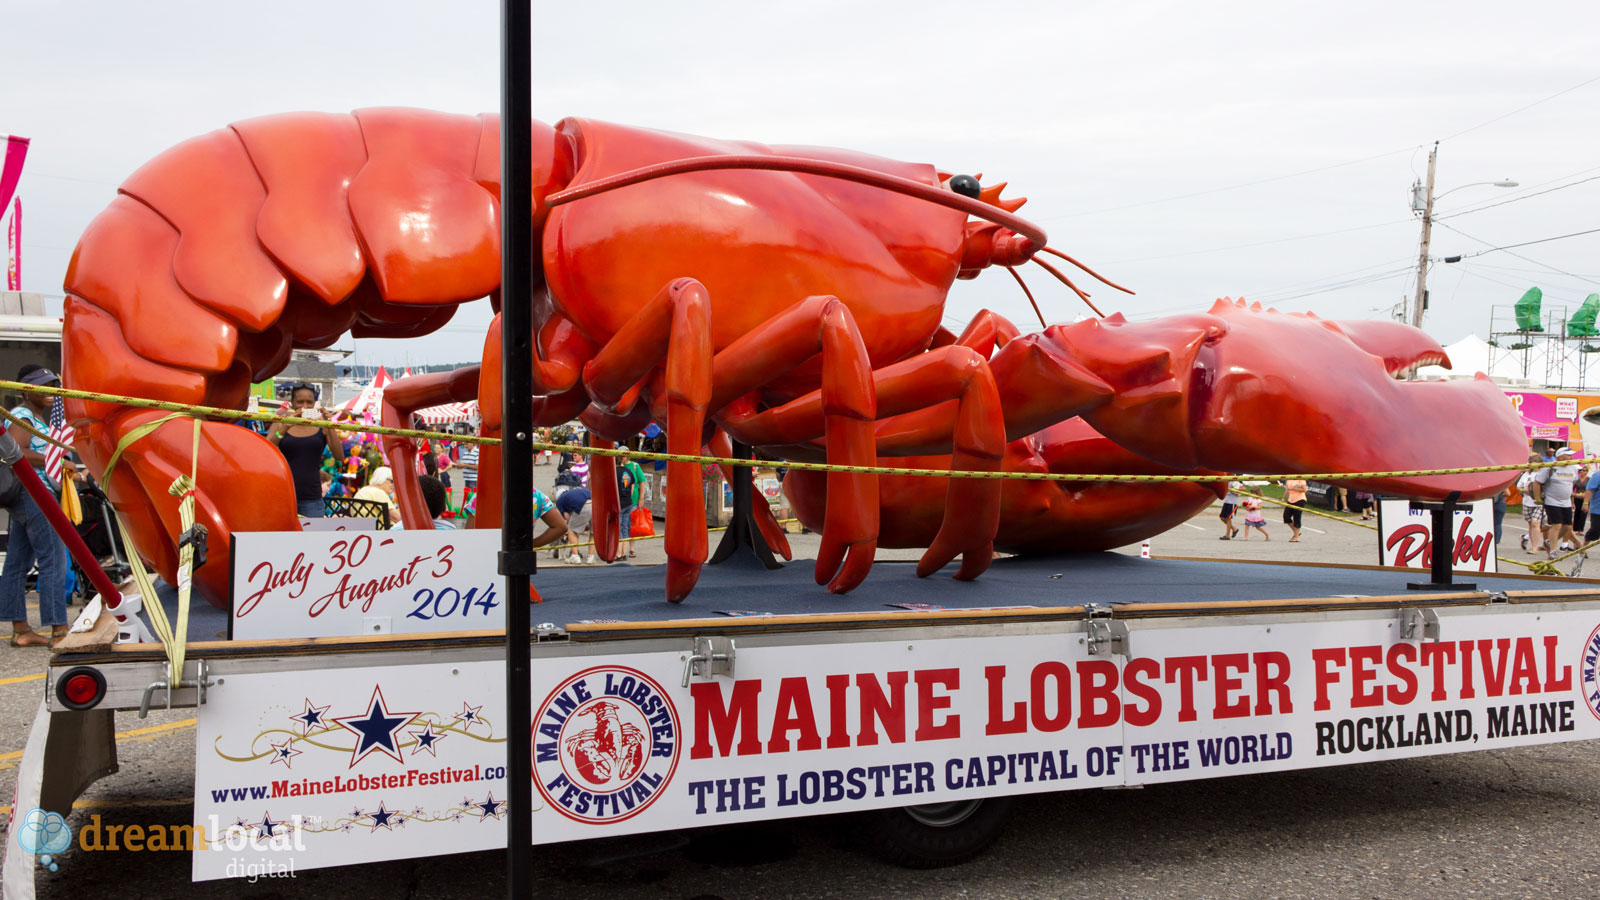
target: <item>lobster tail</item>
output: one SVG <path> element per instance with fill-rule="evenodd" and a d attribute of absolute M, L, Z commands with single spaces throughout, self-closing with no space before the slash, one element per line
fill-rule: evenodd
<path fill-rule="evenodd" d="M 63 379 L 69 387 L 183 403 L 243 408 L 249 384 L 281 371 L 295 347 L 328 347 L 342 335 L 397 337 L 427 334 L 446 323 L 459 305 L 499 289 L 499 118 L 373 108 L 352 114 L 295 113 L 245 121 L 181 143 L 135 171 L 85 232 L 68 267 L 63 342 Z M 294 529 L 296 522 L 288 469 L 277 449 L 249 429 L 209 422 L 202 427 L 199 519 L 212 530 L 211 565 L 195 574 L 205 597 L 218 606 L 226 604 L 230 521 L 257 530 Z M 176 421 L 127 446 L 105 490 L 126 516 L 138 546 L 170 581 L 174 576 L 177 499 L 166 493 L 173 477 L 190 472 L 191 425 Z M 78 430 L 77 448 L 98 475 L 131 431 L 161 415 L 99 402 L 69 401 L 67 411 Z M 536 182 L 546 194 L 571 172 L 570 153 L 559 153 L 554 130 L 536 123 Z"/>

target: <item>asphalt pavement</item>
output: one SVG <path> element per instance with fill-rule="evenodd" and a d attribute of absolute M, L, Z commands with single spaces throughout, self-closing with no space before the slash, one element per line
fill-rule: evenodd
<path fill-rule="evenodd" d="M 1080 791 L 1023 798 L 1013 823 L 993 849 L 968 864 L 932 872 L 892 867 L 859 851 L 850 816 L 788 821 L 667 837 L 535 847 L 536 896 L 550 900 L 596 897 L 702 900 L 773 898 L 1095 898 L 1592 898 L 1600 896 L 1600 763 L 1595 744 L 1567 744 L 1184 783 L 1133 790 Z M 60 872 L 40 874 L 38 895 L 46 900 L 89 897 L 148 898 L 475 898 L 504 895 L 503 853 L 488 852 L 299 872 L 292 878 L 190 884 L 188 855 L 177 853 L 86 852 L 74 849 L 59 857 Z M 190 821 L 194 752 L 193 710 L 118 715 L 120 772 L 91 786 L 68 821 L 79 830 L 98 814 L 106 824 L 181 824 Z M 1348 524 L 1310 517 L 1300 544 L 1270 514 L 1272 541 L 1221 541 L 1214 508 L 1150 541 L 1154 555 L 1371 564 L 1377 557 L 1375 534 Z M 29 724 L 41 695 L 44 651 L 0 647 L 0 793 L 9 797 Z M 661 562 L 659 541 L 641 543 L 637 563 Z M 815 550 L 814 535 L 794 535 L 797 557 Z M 536 481 L 547 484 L 554 471 L 546 466 Z M 1511 557 L 1533 560 L 1511 544 Z"/>

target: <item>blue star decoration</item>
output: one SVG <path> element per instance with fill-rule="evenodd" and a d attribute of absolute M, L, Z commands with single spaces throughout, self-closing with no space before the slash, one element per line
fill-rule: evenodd
<path fill-rule="evenodd" d="M 298 723 L 304 736 L 308 735 L 313 728 L 324 728 L 328 727 L 325 721 L 324 714 L 329 707 L 325 705 L 320 707 L 314 706 L 308 698 L 305 701 L 305 709 L 302 713 L 289 717 L 294 721 Z"/>
<path fill-rule="evenodd" d="M 276 829 L 283 827 L 283 823 L 279 822 L 275 822 L 270 819 L 270 813 L 264 813 L 263 820 L 255 826 L 263 836 L 270 838 L 274 836 Z"/>
<path fill-rule="evenodd" d="M 491 792 L 485 802 L 473 804 L 479 811 L 480 821 L 486 820 L 490 818 L 500 819 L 504 812 L 504 801 L 495 801 Z"/>
<path fill-rule="evenodd" d="M 398 762 L 404 762 L 397 738 L 400 731 L 418 716 L 421 712 L 402 712 L 390 713 L 387 709 L 380 687 L 375 687 L 365 715 L 338 717 L 333 720 L 359 737 L 349 765 L 350 769 L 375 750 L 382 752 Z"/>
<path fill-rule="evenodd" d="M 416 747 L 414 754 L 426 750 L 430 755 L 437 757 L 435 744 L 449 735 L 435 733 L 432 729 L 432 723 L 428 722 L 423 731 L 412 731 L 408 733 L 416 738 Z"/>
<path fill-rule="evenodd" d="M 276 743 L 271 745 L 273 750 L 272 758 L 269 765 L 281 762 L 288 768 L 292 769 L 292 757 L 300 755 L 304 752 L 292 747 L 293 739 L 291 738 L 280 744 Z"/>
<path fill-rule="evenodd" d="M 482 719 L 480 713 L 483 705 L 475 706 L 469 706 L 464 700 L 463 705 L 463 712 L 455 716 L 454 720 L 462 723 L 463 730 L 469 730 L 473 725 L 482 724 Z"/>
<path fill-rule="evenodd" d="M 380 826 L 388 830 L 393 830 L 394 819 L 396 814 L 392 811 L 388 811 L 384 803 L 380 802 L 380 806 L 378 810 L 367 814 L 372 820 L 371 831 L 376 831 Z"/>

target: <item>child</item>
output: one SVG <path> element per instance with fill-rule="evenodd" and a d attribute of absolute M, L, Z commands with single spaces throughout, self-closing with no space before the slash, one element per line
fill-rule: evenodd
<path fill-rule="evenodd" d="M 1266 522 L 1261 510 L 1263 505 L 1260 499 L 1253 497 L 1244 497 L 1241 504 L 1246 514 L 1243 540 L 1248 540 L 1251 527 L 1260 531 L 1264 539 L 1270 541 L 1270 536 L 1265 528 Z"/>

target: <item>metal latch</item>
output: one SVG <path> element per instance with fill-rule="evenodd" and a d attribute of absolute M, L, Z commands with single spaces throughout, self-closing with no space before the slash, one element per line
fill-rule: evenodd
<path fill-rule="evenodd" d="M 682 682 L 682 687 L 688 687 L 692 676 L 711 678 L 722 675 L 732 678 L 734 674 L 735 655 L 736 651 L 734 640 L 726 636 L 696 636 L 694 640 L 694 652 L 685 658 Z"/>
<path fill-rule="evenodd" d="M 195 688 L 197 692 L 196 706 L 204 705 L 206 696 L 206 689 L 214 683 L 208 679 L 208 666 L 206 659 L 196 659 L 196 679 L 181 679 L 176 685 L 172 685 L 165 679 L 150 683 L 144 690 L 139 712 L 139 719 L 147 718 L 151 703 L 153 693 L 158 690 L 166 690 L 166 709 L 172 710 L 172 694 L 174 690 L 186 688 Z"/>
<path fill-rule="evenodd" d="M 1440 638 L 1440 621 L 1434 609 L 1426 607 L 1402 608 L 1400 618 L 1400 638 L 1408 642 L 1412 640 L 1437 642 Z"/>
<path fill-rule="evenodd" d="M 1090 655 L 1115 654 L 1128 655 L 1128 629 L 1124 622 L 1112 618 L 1112 611 L 1109 607 L 1092 603 L 1086 605 L 1087 618 L 1085 644 Z"/>

